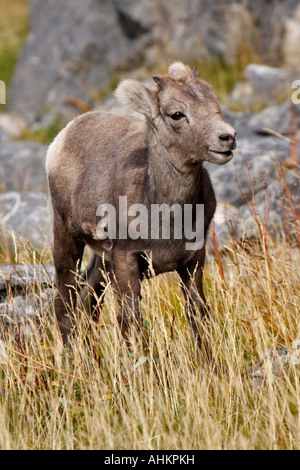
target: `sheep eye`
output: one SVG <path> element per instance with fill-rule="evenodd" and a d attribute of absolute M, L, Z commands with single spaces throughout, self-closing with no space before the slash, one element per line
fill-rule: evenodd
<path fill-rule="evenodd" d="M 184 114 L 180 112 L 177 112 L 173 114 L 172 113 L 171 118 L 174 120 L 179 120 L 185 117 L 185 115 Z"/>

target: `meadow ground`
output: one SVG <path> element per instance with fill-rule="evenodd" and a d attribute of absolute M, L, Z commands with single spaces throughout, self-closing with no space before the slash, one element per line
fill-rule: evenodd
<path fill-rule="evenodd" d="M 94 321 L 83 311 L 78 315 L 77 330 L 72 349 L 67 351 L 63 348 L 49 305 L 44 301 L 43 288 L 34 290 L 44 306 L 37 320 L 2 329 L 0 376 L 0 449 L 289 449 L 297 449 L 300 445 L 299 391 L 300 353 L 297 348 L 300 342 L 299 320 L 300 288 L 299 268 L 300 256 L 298 239 L 275 241 L 264 233 L 263 239 L 249 244 L 230 243 L 225 254 L 209 258 L 205 270 L 205 290 L 212 312 L 211 342 L 216 361 L 223 367 L 219 373 L 212 372 L 198 352 L 186 318 L 179 280 L 174 273 L 144 281 L 142 307 L 144 318 L 143 332 L 130 351 L 119 341 L 116 325 L 116 304 L 109 286 L 106 295 L 106 299 L 98 321 Z M 283 361 L 280 354 L 284 347 L 287 360 Z M 28 286 L 27 295 L 31 295 L 32 288 Z"/>
<path fill-rule="evenodd" d="M 77 322 L 77 330 L 71 351 L 63 348 L 49 304 L 42 287 L 27 286 L 25 293 L 29 300 L 33 294 L 41 300 L 36 308 L 37 318 L 8 327 L 3 321 L 0 325 L 0 449 L 299 449 L 300 445 L 300 364 L 300 321 L 300 279 L 299 270 L 300 260 L 299 213 L 293 209 L 294 231 L 289 227 L 284 238 L 273 240 L 261 224 L 257 241 L 238 244 L 232 241 L 221 254 L 215 245 L 215 256 L 209 256 L 205 269 L 205 291 L 211 310 L 211 343 L 216 362 L 221 366 L 218 374 L 212 371 L 198 352 L 184 312 L 183 298 L 178 278 L 174 273 L 144 281 L 142 306 L 144 321 L 142 334 L 130 352 L 119 340 L 116 325 L 116 304 L 109 286 L 98 321 L 93 321 L 81 308 Z M 28 32 L 27 0 L 0 1 L 0 79 L 9 84 L 19 50 Z M 207 77 L 223 97 L 233 88 L 233 81 L 239 80 L 249 57 L 246 46 L 243 61 L 235 70 L 216 63 L 205 69 Z M 0 252 L 0 263 L 52 262 L 49 248 L 38 254 L 21 245 L 14 254 L 4 242 Z M 43 141 L 48 141 L 48 135 L 43 135 Z"/>

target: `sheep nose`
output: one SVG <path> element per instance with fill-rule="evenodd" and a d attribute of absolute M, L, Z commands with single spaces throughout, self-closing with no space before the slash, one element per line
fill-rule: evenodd
<path fill-rule="evenodd" d="M 228 143 L 231 150 L 232 150 L 236 148 L 236 144 L 235 135 L 233 135 L 228 133 L 224 133 L 224 134 L 219 135 L 219 139 L 223 141 Z"/>

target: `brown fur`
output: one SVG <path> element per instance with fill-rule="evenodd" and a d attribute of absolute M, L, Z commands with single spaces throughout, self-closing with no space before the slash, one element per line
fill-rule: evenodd
<path fill-rule="evenodd" d="M 118 210 L 119 196 L 128 196 L 128 204 L 141 203 L 150 208 L 151 204 L 200 204 L 204 204 L 205 209 L 204 231 L 206 236 L 216 205 L 214 193 L 208 173 L 202 166 L 203 160 L 223 164 L 232 159 L 228 152 L 235 147 L 235 130 L 223 119 L 215 91 L 187 67 L 178 62 L 171 65 L 167 76 L 154 78 L 157 87 L 150 89 L 133 80 L 124 80 L 117 89 L 117 96 L 145 116 L 145 122 L 135 118 L 103 113 L 91 112 L 77 118 L 64 129 L 49 148 L 47 159 L 48 178 L 53 210 L 53 255 L 59 293 L 55 300 L 55 311 L 65 342 L 72 324 L 67 315 L 67 305 L 75 306 L 76 296 L 71 286 L 77 286 L 74 272 L 80 265 L 84 247 L 87 243 L 96 253 L 89 263 L 85 276 L 98 295 L 102 293 L 103 263 L 100 253 L 108 250 L 109 259 L 106 265 L 120 303 L 119 325 L 125 338 L 131 321 L 141 322 L 139 305 L 141 279 L 149 271 L 145 256 L 150 256 L 155 274 L 176 270 L 181 277 L 187 304 L 187 314 L 200 346 L 200 339 L 196 319 L 198 310 L 203 318 L 208 315 L 202 284 L 203 269 L 205 258 L 205 245 L 199 251 L 187 251 L 185 245 L 186 240 L 116 239 L 110 243 L 98 239 L 96 232 L 97 222 L 96 211 L 99 204 L 110 203 Z M 172 117 L 177 111 L 185 115 L 177 120 Z"/>

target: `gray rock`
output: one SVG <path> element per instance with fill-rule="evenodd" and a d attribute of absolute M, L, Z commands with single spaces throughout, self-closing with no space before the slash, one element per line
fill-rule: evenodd
<path fill-rule="evenodd" d="M 257 52 L 269 61 L 280 61 L 291 42 L 291 24 L 298 6 L 298 0 L 290 0 L 286 2 L 247 0 L 241 3 L 236 0 L 227 0 L 223 3 L 200 0 L 175 0 L 162 2 L 158 0 L 101 0 L 47 0 L 32 0 L 31 5 L 31 31 L 18 63 L 11 87 L 8 109 L 20 112 L 30 124 L 41 119 L 43 112 L 52 108 L 67 116 L 65 99 L 71 96 L 89 103 L 94 101 L 98 90 L 110 86 L 112 74 L 142 66 L 166 70 L 167 65 L 173 58 L 191 62 L 217 56 L 226 61 L 234 61 L 239 54 L 242 38 L 256 45 Z M 294 59 L 300 63 L 299 54 L 294 54 Z M 260 41 L 254 41 L 259 35 Z"/>
<path fill-rule="evenodd" d="M 266 65 L 256 64 L 249 64 L 245 69 L 245 75 L 256 95 L 260 97 L 263 102 L 267 103 L 272 102 L 276 105 L 276 101 L 282 94 L 285 95 L 287 91 L 290 91 L 291 81 L 291 76 L 289 71 L 279 68 Z"/>
<path fill-rule="evenodd" d="M 238 207 L 245 203 L 244 195 L 247 199 L 251 198 L 253 189 L 256 194 L 263 190 L 267 185 L 271 183 L 276 175 L 276 170 L 281 162 L 289 160 L 289 143 L 284 140 L 277 137 L 255 137 L 238 140 L 238 150 L 234 151 L 234 156 L 231 162 L 223 166 L 219 166 L 208 163 L 204 164 L 209 171 L 218 201 Z"/>
<path fill-rule="evenodd" d="M 299 51 L 298 47 L 300 40 L 300 6 L 298 1 L 298 4 L 291 15 L 285 20 L 285 31 L 282 43 L 282 51 L 285 62 L 286 65 L 292 68 L 299 67 Z M 293 6 L 294 8 L 294 1 Z"/>
<path fill-rule="evenodd" d="M 9 298 L 4 301 L 0 302 L 0 321 L 8 326 L 18 324 L 25 325 L 32 320 L 39 321 L 40 316 L 44 311 L 48 311 L 53 301 L 53 290 L 49 289 L 36 293 L 31 292 L 23 296 L 21 295 Z"/>
<path fill-rule="evenodd" d="M 1 128 L 0 129 L 0 140 L 1 146 L 4 142 L 8 142 L 10 139 L 8 134 L 5 129 Z"/>
<path fill-rule="evenodd" d="M 0 189 L 2 192 L 11 191 L 23 191 L 46 192 L 47 188 L 47 182 L 45 168 L 45 158 L 47 146 L 37 142 L 23 141 L 17 141 L 15 142 L 4 142 L 0 147 Z"/>
<path fill-rule="evenodd" d="M 237 147 L 239 151 L 252 156 L 260 155 L 264 152 L 273 152 L 280 157 L 283 157 L 289 153 L 290 148 L 290 144 L 289 139 L 280 136 L 272 135 L 259 135 L 251 134 L 251 136 L 243 138 L 238 138 Z"/>
<path fill-rule="evenodd" d="M 0 129 L 4 129 L 4 130 L 10 138 L 15 138 L 19 136 L 26 129 L 27 125 L 26 120 L 20 114 L 15 112 L 10 112 L 12 113 L 0 113 Z"/>
<path fill-rule="evenodd" d="M 264 226 L 268 228 L 268 232 L 275 237 L 281 237 L 282 233 L 289 234 L 293 238 L 297 236 L 297 232 L 300 228 L 299 214 L 300 210 L 300 170 L 298 168 L 292 171 L 287 171 L 284 177 L 280 176 L 269 184 L 265 191 L 261 191 L 256 197 L 255 212 L 262 222 Z M 248 205 L 243 205 L 240 209 L 240 226 L 245 228 L 246 235 L 250 238 L 259 235 L 259 229 L 252 212 Z"/>
<path fill-rule="evenodd" d="M 266 386 L 270 380 L 274 385 L 275 382 L 282 379 L 290 366 L 293 364 L 293 354 L 289 352 L 286 347 L 282 347 L 275 350 L 271 348 L 264 351 L 262 359 L 258 360 L 255 364 L 248 368 L 248 375 L 251 380 L 253 384 L 256 388 L 260 389 Z"/>
<path fill-rule="evenodd" d="M 229 111 L 226 106 L 222 105 L 222 111 L 225 119 L 233 125 L 237 131 L 237 138 L 239 143 L 241 138 L 252 137 L 256 134 L 269 136 L 273 135 L 271 131 L 284 135 L 289 135 L 292 116 L 292 112 L 295 113 L 296 121 L 296 125 L 300 128 L 300 104 L 296 105 L 291 104 L 290 99 L 281 104 L 269 106 L 259 113 L 254 114 L 250 111 L 236 112 Z"/>
<path fill-rule="evenodd" d="M 35 301 L 39 302 L 39 296 L 17 296 L 9 299 L 0 303 L 0 319 L 7 324 L 12 323 L 24 323 L 27 317 L 33 318 L 35 315 Z"/>
<path fill-rule="evenodd" d="M 8 360 L 8 356 L 6 347 L 4 342 L 0 340 L 0 364 L 6 364 Z"/>
<path fill-rule="evenodd" d="M 300 124 L 300 105 L 293 105 L 289 100 L 279 105 L 274 105 L 266 108 L 260 113 L 252 116 L 249 120 L 249 130 L 255 133 L 262 134 L 269 134 L 268 128 L 278 133 L 285 135 L 290 133 L 290 128 L 292 112 L 291 107 L 294 106 L 294 108 L 296 115 L 296 120 L 298 128 Z"/>
<path fill-rule="evenodd" d="M 13 231 L 17 238 L 21 238 L 27 242 L 33 247 L 37 249 L 41 249 L 50 243 L 51 239 L 51 232 L 49 212 L 46 197 L 41 194 L 32 192 L 22 193 L 12 191 L 0 195 L 0 239 L 7 239 L 10 244 L 13 245 L 11 232 Z"/>
<path fill-rule="evenodd" d="M 214 246 L 212 242 L 212 232 L 214 231 L 217 237 L 219 244 L 219 250 L 223 251 L 228 243 L 233 239 L 238 240 L 240 239 L 239 222 L 239 209 L 229 204 L 225 204 L 221 202 L 218 202 L 215 214 L 211 225 L 209 237 L 208 248 L 208 252 L 212 254 L 214 253 Z"/>
<path fill-rule="evenodd" d="M 5 297 L 7 293 L 11 290 L 13 293 L 17 291 L 25 291 L 26 288 L 38 285 L 52 286 L 54 282 L 54 267 L 35 264 L 29 265 L 23 265 L 19 264 L 15 265 L 11 264 L 0 265 L 0 297 Z"/>
<path fill-rule="evenodd" d="M 254 210 L 247 202 L 239 207 L 235 207 L 221 203 L 218 206 L 214 222 L 215 226 L 215 230 L 221 247 L 234 237 L 237 240 L 248 239 L 260 237 L 260 231 L 259 227 L 260 221 L 268 231 L 274 238 L 281 238 L 283 234 L 292 239 L 296 239 L 300 230 L 300 223 L 299 219 L 300 207 L 300 169 L 296 168 L 295 170 L 283 171 L 284 176 L 280 175 L 269 184 L 266 188 L 255 195 L 255 205 Z"/>
<path fill-rule="evenodd" d="M 225 99 L 225 103 L 232 109 L 246 110 L 255 112 L 258 106 L 261 106 L 261 102 L 254 98 L 254 92 L 252 87 L 249 82 L 242 81 L 238 81 L 235 85 L 232 91 Z"/>
<path fill-rule="evenodd" d="M 132 57 L 138 57 L 144 46 L 144 42 L 131 37 L 137 27 L 130 24 L 130 19 L 120 17 L 114 3 L 109 0 L 87 0 L 83 2 L 76 0 L 50 0 L 46 3 L 39 0 L 34 0 L 31 4 L 31 30 L 26 44 L 22 52 L 11 87 L 9 109 L 17 110 L 23 114 L 29 124 L 40 119 L 43 112 L 49 108 L 61 109 L 66 107 L 65 99 L 71 97 L 90 103 L 98 88 L 110 86 L 112 72 L 121 66 L 124 61 L 130 63 Z"/>
<path fill-rule="evenodd" d="M 291 96 L 293 81 L 299 78 L 299 69 L 292 70 L 258 64 L 249 64 L 245 69 L 245 74 L 247 81 L 237 82 L 233 90 L 229 95 L 226 101 L 231 107 L 234 106 L 241 109 L 247 109 L 255 112 L 265 106 L 275 105 L 287 99 Z"/>
<path fill-rule="evenodd" d="M 39 321 L 41 315 L 44 311 L 49 312 L 49 308 L 53 304 L 54 290 L 54 266 L 33 265 L 0 265 L 0 322 L 5 324 L 6 326 L 19 324 L 28 325 L 29 320 Z M 0 357 L 1 355 L 1 343 L 0 345 Z"/>

